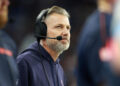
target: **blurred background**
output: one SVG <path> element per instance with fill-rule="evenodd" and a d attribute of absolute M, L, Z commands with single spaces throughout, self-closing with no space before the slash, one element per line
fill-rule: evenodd
<path fill-rule="evenodd" d="M 35 21 L 37 16 L 40 12 L 43 9 L 48 8 L 54 5 L 56 5 L 60 6 L 64 8 L 69 12 L 71 16 L 70 20 L 72 29 L 71 32 L 71 45 L 69 49 L 61 55 L 61 63 L 68 79 L 69 86 L 76 86 L 76 79 L 74 74 L 76 62 L 77 57 L 76 54 L 76 46 L 78 42 L 77 43 L 78 36 L 81 31 L 86 19 L 96 8 L 96 0 L 10 0 L 9 13 L 9 21 L 7 25 L 4 30 L 8 33 L 15 42 L 18 49 L 18 53 L 19 53 L 29 46 L 29 44 L 33 42 L 35 39 L 33 34 L 35 25 Z"/>

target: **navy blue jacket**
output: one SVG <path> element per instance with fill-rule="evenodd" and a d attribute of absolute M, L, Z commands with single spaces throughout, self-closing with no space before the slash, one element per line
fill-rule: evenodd
<path fill-rule="evenodd" d="M 77 77 L 78 82 L 78 86 L 99 86 L 97 85 L 105 82 L 106 82 L 106 73 L 108 72 L 105 67 L 105 63 L 102 62 L 99 57 L 99 49 L 103 46 L 104 42 L 102 39 L 101 30 L 102 29 L 100 23 L 100 15 L 101 13 L 97 10 L 91 15 L 90 15 L 85 24 L 83 30 L 80 35 L 78 47 L 78 66 L 77 70 L 78 74 L 77 76 L 78 78 Z M 106 25 L 105 29 L 106 33 L 105 33 L 107 37 L 109 37 L 109 33 L 110 25 L 111 15 L 105 14 L 103 15 L 105 15 Z"/>
<path fill-rule="evenodd" d="M 59 65 L 59 60 L 58 58 L 56 62 L 54 62 L 52 58 L 46 50 L 40 45 L 40 49 L 38 46 L 37 42 L 34 43 L 27 49 L 20 54 L 17 58 L 17 62 L 19 70 L 20 75 L 18 83 L 18 86 L 66 86 L 65 84 L 64 73 L 62 68 L 60 64 Z"/>
<path fill-rule="evenodd" d="M 8 33 L 3 32 L 5 31 L 0 30 L 0 86 L 16 86 L 16 82 L 18 77 L 18 73 L 17 66 L 14 60 L 14 58 L 16 55 L 16 48 L 15 44 L 11 38 L 6 34 Z"/>

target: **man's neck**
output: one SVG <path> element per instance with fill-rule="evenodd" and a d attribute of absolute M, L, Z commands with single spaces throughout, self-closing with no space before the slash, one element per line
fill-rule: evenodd
<path fill-rule="evenodd" d="M 60 54 L 49 48 L 46 44 L 47 43 L 41 42 L 40 43 L 45 50 L 49 53 L 54 61 L 55 62 L 58 58 L 58 57 Z"/>

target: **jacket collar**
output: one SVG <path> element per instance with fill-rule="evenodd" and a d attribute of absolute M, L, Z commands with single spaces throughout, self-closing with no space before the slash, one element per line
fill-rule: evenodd
<path fill-rule="evenodd" d="M 60 60 L 59 57 L 54 63 L 54 61 L 50 55 L 39 43 L 39 46 L 36 40 L 29 48 L 35 50 L 33 51 L 37 52 L 38 55 L 42 54 L 40 55 L 44 56 L 42 57 L 54 64 L 58 64 Z"/>

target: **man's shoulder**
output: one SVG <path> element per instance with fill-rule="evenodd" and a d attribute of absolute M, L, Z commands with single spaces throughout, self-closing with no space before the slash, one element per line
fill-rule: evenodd
<path fill-rule="evenodd" d="M 10 43 L 14 43 L 13 39 L 4 31 L 2 30 L 0 30 L 0 36 L 3 41 L 9 41 Z"/>
<path fill-rule="evenodd" d="M 96 10 L 92 12 L 88 17 L 89 20 L 95 20 L 99 18 L 100 12 L 99 10 Z"/>
<path fill-rule="evenodd" d="M 2 30 L 0 30 L 0 42 L 5 44 L 3 45 L 6 47 L 14 50 L 15 49 L 16 51 L 16 45 L 12 38 L 4 31 Z"/>
<path fill-rule="evenodd" d="M 27 59 L 31 57 L 33 53 L 30 51 L 24 50 L 24 51 L 20 53 L 17 57 L 18 58 L 16 59 L 21 61 L 23 59 L 27 60 Z"/>
<path fill-rule="evenodd" d="M 36 52 L 32 49 L 27 49 L 25 50 L 18 55 L 17 58 L 17 63 L 20 63 L 18 62 L 25 60 L 23 61 L 32 62 L 38 60 L 36 59 L 41 59 L 37 57 L 39 57 L 37 53 L 36 55 Z"/>
<path fill-rule="evenodd" d="M 16 57 L 17 54 L 16 45 L 14 41 L 12 39 L 5 31 L 1 30 L 0 31 L 0 48 L 1 48 L 5 50 L 9 50 L 12 54 L 13 52 L 13 56 Z"/>

